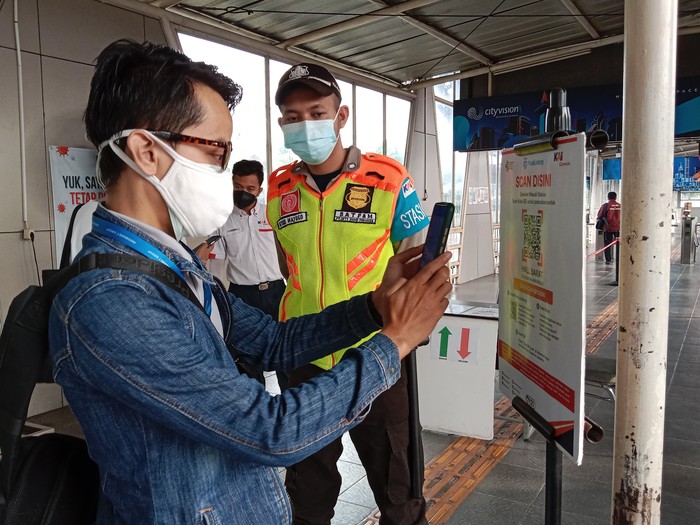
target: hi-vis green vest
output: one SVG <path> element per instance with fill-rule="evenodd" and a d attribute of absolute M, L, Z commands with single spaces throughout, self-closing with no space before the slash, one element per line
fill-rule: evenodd
<path fill-rule="evenodd" d="M 302 163 L 293 163 L 277 169 L 270 175 L 268 187 L 268 221 L 275 230 L 279 241 L 285 253 L 289 276 L 286 289 L 280 307 L 280 320 L 320 311 L 327 306 L 376 289 L 382 278 L 389 259 L 395 253 L 389 236 L 400 189 L 408 174 L 402 165 L 390 158 L 376 154 L 360 154 L 359 149 L 352 147 L 346 159 L 342 174 L 321 194 L 307 183 Z M 314 362 L 320 368 L 329 369 L 337 363 L 346 350 L 342 350 Z"/>

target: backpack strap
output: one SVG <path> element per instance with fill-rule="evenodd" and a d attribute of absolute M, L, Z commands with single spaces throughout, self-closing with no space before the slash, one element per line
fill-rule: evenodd
<path fill-rule="evenodd" d="M 86 203 L 84 202 L 75 207 L 71 215 L 69 224 L 64 241 L 59 268 L 65 268 L 70 265 L 71 251 L 71 247 L 72 235 L 76 217 L 78 212 Z"/>
<path fill-rule="evenodd" d="M 72 265 L 77 265 L 77 274 L 100 268 L 109 268 L 136 271 L 153 277 L 185 297 L 198 307 L 204 313 L 204 308 L 186 282 L 170 268 L 163 264 L 143 256 L 123 253 L 90 253 Z"/>

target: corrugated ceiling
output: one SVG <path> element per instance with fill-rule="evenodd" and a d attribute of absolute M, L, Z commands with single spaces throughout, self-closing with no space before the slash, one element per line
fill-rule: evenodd
<path fill-rule="evenodd" d="M 622 34 L 624 25 L 624 0 L 344 0 L 190 0 L 183 2 L 160 0 L 141 0 L 159 7 L 169 7 L 181 14 L 196 13 L 269 38 L 281 48 L 319 56 L 338 64 L 378 76 L 397 85 L 408 85 L 442 75 L 506 63 L 520 57 L 576 44 L 595 43 L 601 39 Z M 700 27 L 700 0 L 679 0 L 680 27 Z"/>

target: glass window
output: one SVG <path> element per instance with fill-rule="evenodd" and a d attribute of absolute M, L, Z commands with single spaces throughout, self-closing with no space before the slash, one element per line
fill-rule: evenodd
<path fill-rule="evenodd" d="M 194 61 L 202 61 L 217 66 L 220 72 L 230 77 L 243 88 L 243 98 L 234 111 L 233 118 L 233 150 L 231 163 L 243 159 L 259 160 L 268 174 L 266 148 L 266 115 L 264 90 L 259 89 L 265 80 L 263 57 L 224 45 L 184 34 L 179 34 L 184 53 Z"/>
<path fill-rule="evenodd" d="M 499 223 L 500 217 L 500 193 L 501 171 L 501 155 L 500 151 L 489 151 L 489 170 L 490 188 L 491 204 L 492 222 L 494 225 Z"/>
<path fill-rule="evenodd" d="M 297 160 L 296 155 L 284 146 L 284 138 L 279 123 L 279 119 L 281 116 L 279 109 L 275 103 L 274 98 L 280 78 L 291 65 L 274 60 L 269 60 L 270 81 L 269 92 L 271 119 L 271 132 L 270 136 L 271 144 L 271 162 L 273 170 Z"/>
<path fill-rule="evenodd" d="M 451 81 L 440 84 L 434 86 L 434 93 L 436 97 L 446 100 L 451 102 L 454 101 L 454 83 L 455 82 Z"/>
<path fill-rule="evenodd" d="M 405 161 L 405 156 L 411 104 L 409 101 L 388 95 L 386 95 L 386 155 L 395 159 L 403 164 Z"/>
<path fill-rule="evenodd" d="M 468 158 L 468 153 L 464 152 L 455 152 L 454 157 L 454 182 L 453 180 L 455 198 L 454 202 L 455 206 L 455 226 L 461 226 L 462 209 L 465 180 Z"/>
<path fill-rule="evenodd" d="M 436 101 L 435 105 L 436 109 L 436 119 L 439 154 L 441 174 L 443 185 L 443 199 L 448 200 L 456 205 L 456 216 L 458 215 L 457 210 L 458 202 L 455 202 L 456 191 L 453 180 L 453 158 L 454 156 L 452 148 L 452 122 L 453 108 L 449 105 Z M 455 225 L 460 221 L 455 220 Z M 451 198 L 447 198 L 448 192 Z"/>
<path fill-rule="evenodd" d="M 383 97 L 380 92 L 357 86 L 356 87 L 356 125 L 357 129 L 356 138 L 356 144 L 362 152 L 372 152 L 384 154 L 384 117 Z"/>
<path fill-rule="evenodd" d="M 354 131 L 354 117 L 353 113 L 354 109 L 353 92 L 353 87 L 350 83 L 337 79 L 341 94 L 342 97 L 341 104 L 349 107 L 350 111 L 348 120 L 345 126 L 341 129 L 340 134 L 341 140 L 344 147 L 348 147 L 351 145 L 355 144 Z"/>

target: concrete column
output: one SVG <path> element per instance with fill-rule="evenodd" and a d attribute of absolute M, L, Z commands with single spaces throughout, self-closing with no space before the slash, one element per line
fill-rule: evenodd
<path fill-rule="evenodd" d="M 623 146 L 623 200 L 621 233 L 619 322 L 617 356 L 617 396 L 615 422 L 612 524 L 659 524 L 660 516 L 663 451 L 670 259 L 670 225 L 672 198 L 672 178 L 677 22 L 677 0 L 625 0 Z"/>

